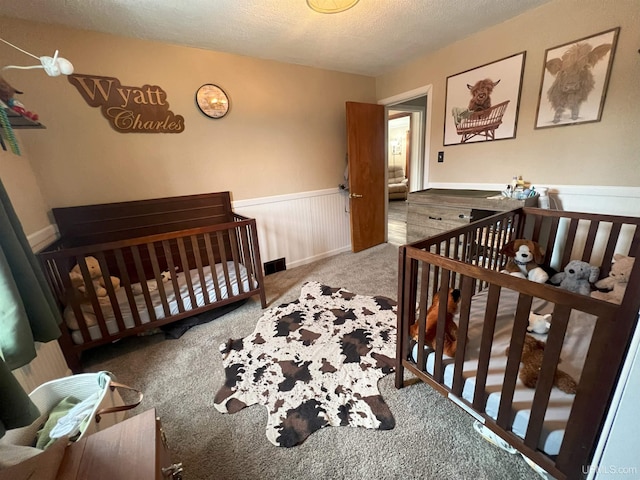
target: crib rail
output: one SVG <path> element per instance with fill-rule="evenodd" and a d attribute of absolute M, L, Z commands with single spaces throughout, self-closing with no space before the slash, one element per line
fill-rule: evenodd
<path fill-rule="evenodd" d="M 640 304 L 640 262 L 636 262 L 622 304 L 618 305 L 500 273 L 506 261 L 500 249 L 512 239 L 526 238 L 538 241 L 545 250 L 544 266 L 560 270 L 570 259 L 580 259 L 603 267 L 602 276 L 606 276 L 614 252 L 636 257 L 640 252 L 640 219 L 634 218 L 524 208 L 498 214 L 460 228 L 401 247 L 399 251 L 398 328 L 396 388 L 403 387 L 405 369 L 446 395 L 455 397 L 457 403 L 470 411 L 494 432 L 558 478 L 581 478 L 590 461 L 638 315 Z M 559 453 L 553 459 L 538 448 L 545 416 L 570 316 L 574 310 L 592 315 L 597 318 Z M 522 439 L 511 431 L 514 394 L 533 298 L 547 300 L 553 304 L 553 320 L 547 339 L 543 362 L 533 398 L 526 434 Z M 485 413 L 487 375 L 501 290 L 507 288 L 519 293 L 496 420 Z M 486 290 L 487 297 L 472 402 L 462 398 L 463 376 L 470 308 L 473 295 Z M 453 362 L 453 378 L 449 387 L 444 380 L 445 306 L 448 287 L 461 289 L 457 350 Z M 435 295 L 441 295 L 432 373 L 427 372 L 424 332 L 426 312 Z M 419 326 L 416 362 L 409 356 L 412 343 L 408 328 L 417 321 Z"/>

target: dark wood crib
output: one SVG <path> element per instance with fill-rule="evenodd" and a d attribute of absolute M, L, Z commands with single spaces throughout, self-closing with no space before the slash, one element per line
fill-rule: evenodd
<path fill-rule="evenodd" d="M 399 253 L 398 329 L 396 387 L 403 388 L 405 369 L 450 398 L 496 435 L 557 478 L 578 479 L 586 476 L 637 321 L 640 304 L 640 262 L 635 262 L 621 305 L 570 292 L 549 284 L 536 283 L 500 272 L 507 260 L 499 250 L 512 239 L 524 238 L 538 242 L 546 252 L 543 265 L 561 271 L 570 260 L 582 260 L 601 267 L 600 279 L 607 276 L 615 252 L 635 258 L 640 254 L 640 219 L 636 218 L 537 209 L 525 207 L 491 216 L 466 226 L 401 247 Z M 518 376 L 530 311 L 552 313 L 551 329 L 541 339 L 547 343 L 535 389 L 525 388 Z M 445 314 L 447 287 L 461 290 L 457 351 L 452 359 L 444 354 Z M 435 348 L 424 345 L 425 313 L 435 295 L 441 295 Z M 553 385 L 557 368 L 571 372 L 577 382 L 577 393 L 572 395 L 561 392 Z M 417 320 L 420 330 L 417 343 L 410 338 L 409 328 Z"/>
<path fill-rule="evenodd" d="M 49 284 L 58 301 L 65 320 L 59 342 L 68 364 L 75 373 L 81 371 L 80 355 L 84 350 L 151 329 L 259 294 L 263 309 L 267 304 L 255 221 L 232 212 L 229 192 L 214 193 L 52 209 L 61 236 L 58 240 L 38 254 Z M 103 278 L 117 277 L 120 285 L 104 282 L 106 294 L 93 286 L 86 260 L 89 256 L 97 259 Z M 70 272 L 78 264 L 87 291 L 83 293 L 74 286 Z M 163 272 L 173 272 L 169 281 L 162 277 Z"/>

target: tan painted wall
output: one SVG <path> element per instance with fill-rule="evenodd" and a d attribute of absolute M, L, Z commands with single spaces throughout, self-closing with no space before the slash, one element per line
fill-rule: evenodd
<path fill-rule="evenodd" d="M 377 97 L 383 99 L 429 84 L 433 85 L 429 162 L 429 182 L 472 183 L 507 183 L 515 173 L 537 184 L 624 186 L 640 186 L 640 116 L 637 111 L 640 104 L 640 54 L 640 2 L 636 0 L 555 0 L 528 13 L 444 48 L 377 79 Z M 601 121 L 597 123 L 534 130 L 535 120 L 545 49 L 579 39 L 617 26 L 621 27 L 605 104 Z M 443 146 L 446 77 L 511 55 L 522 51 L 527 51 L 516 139 L 469 145 Z M 445 150 L 445 163 L 437 163 L 438 150 Z"/>
<path fill-rule="evenodd" d="M 26 233 L 30 234 L 47 227 L 50 223 L 47 216 L 49 208 L 40 188 L 26 153 L 22 152 L 21 156 L 12 155 L 11 150 L 7 152 L 0 150 L 0 177 L 15 210 Z M 18 141 L 21 147 L 28 141 L 29 136 L 19 133 L 15 136 L 20 137 Z"/>
<path fill-rule="evenodd" d="M 341 182 L 345 166 L 346 143 L 344 110 L 346 101 L 375 102 L 375 79 L 368 77 L 334 72 L 227 54 L 0 18 L 2 37 L 36 55 L 52 55 L 55 48 L 74 64 L 76 72 L 115 77 L 128 86 L 158 85 L 166 92 L 171 111 L 185 117 L 185 131 L 179 134 L 122 134 L 114 131 L 97 108 L 90 107 L 65 77 L 50 78 L 41 70 L 23 71 L 9 70 L 4 73 L 6 80 L 25 92 L 21 99 L 27 108 L 38 113 L 47 129 L 17 133 L 48 206 L 53 207 L 230 190 L 235 200 L 317 190 L 335 187 Z M 231 111 L 225 118 L 216 120 L 203 116 L 196 107 L 194 97 L 197 88 L 206 83 L 215 83 L 225 89 L 231 99 Z M 25 219 L 33 216 L 42 218 L 42 199 L 16 199 Z M 3 45 L 2 62 L 28 66 L 34 59 Z M 29 220 L 26 230 L 34 231 L 47 225 Z M 12 183 L 17 176 L 3 172 L 3 182 Z M 29 188 L 36 182 L 31 177 Z"/>

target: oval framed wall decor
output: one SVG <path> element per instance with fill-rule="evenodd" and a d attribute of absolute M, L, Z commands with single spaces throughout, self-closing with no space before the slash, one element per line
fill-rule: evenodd
<path fill-rule="evenodd" d="M 227 95 L 223 89 L 216 85 L 212 84 L 204 84 L 196 91 L 196 103 L 201 112 L 205 115 L 210 118 L 218 119 L 223 117 L 229 112 L 229 100 Z"/>

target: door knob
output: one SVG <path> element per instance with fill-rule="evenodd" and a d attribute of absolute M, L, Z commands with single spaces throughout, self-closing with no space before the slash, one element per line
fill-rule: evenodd
<path fill-rule="evenodd" d="M 362 195 L 357 194 L 353 193 L 350 193 L 349 196 L 349 198 L 361 198 L 364 196 Z"/>

